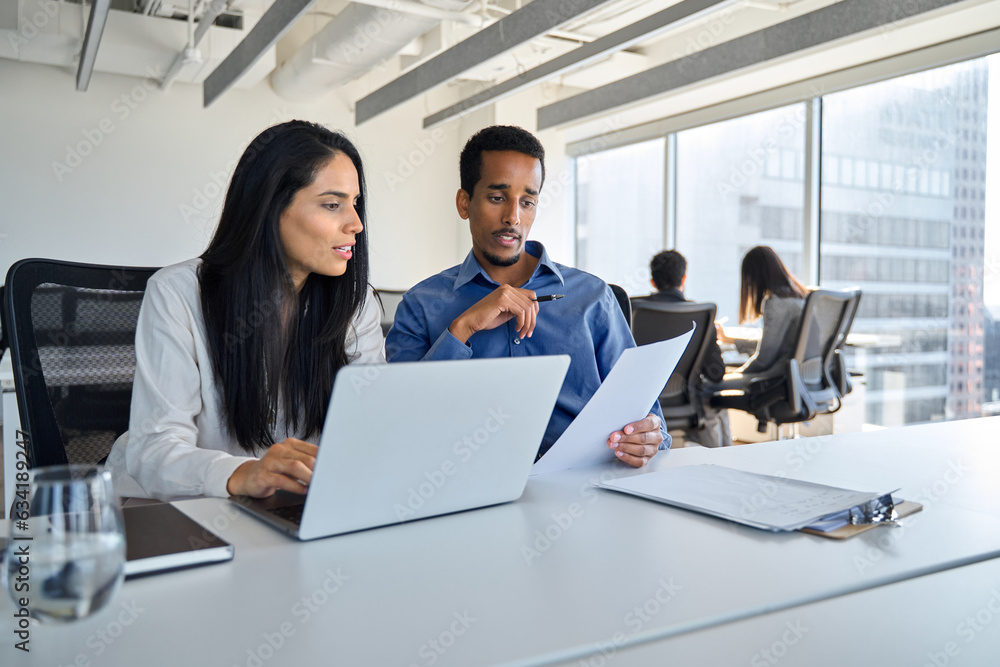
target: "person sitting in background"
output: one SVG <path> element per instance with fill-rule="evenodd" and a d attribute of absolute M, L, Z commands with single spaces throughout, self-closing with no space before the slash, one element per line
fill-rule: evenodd
<path fill-rule="evenodd" d="M 651 284 L 657 291 L 645 297 L 640 297 L 634 300 L 664 303 L 679 303 L 688 301 L 684 294 L 687 261 L 682 254 L 674 250 L 665 250 L 655 255 L 650 262 Z M 714 409 L 703 400 L 704 415 L 704 425 L 702 429 L 685 433 L 685 439 L 707 447 L 727 446 L 733 444 L 727 411 Z M 713 328 L 706 334 L 710 339 L 701 368 L 701 377 L 709 383 L 717 383 L 723 379 L 725 372 L 725 365 L 717 338 L 717 331 Z M 706 392 L 701 392 L 702 399 L 707 396 Z M 701 383 L 697 389 L 703 388 Z"/>
<path fill-rule="evenodd" d="M 342 135 L 305 121 L 291 121 L 266 129 L 251 142 L 235 168 L 215 234 L 202 256 L 157 271 L 149 280 L 137 323 L 135 350 L 136 361 L 129 430 L 117 439 L 107 460 L 119 495 L 152 497 L 249 495 L 264 498 L 279 489 L 302 494 L 307 491 L 336 372 L 349 363 L 385 363 L 379 309 L 369 284 L 364 175 L 358 150 Z"/>
<path fill-rule="evenodd" d="M 755 352 L 747 362 L 734 373 L 726 375 L 722 385 L 718 385 L 712 389 L 736 388 L 745 385 L 752 376 L 762 374 L 794 354 L 797 333 L 808 290 L 787 269 L 775 251 L 767 246 L 756 246 L 748 251 L 741 262 L 740 324 L 754 321 L 763 316 L 761 336 Z M 733 339 L 725 335 L 717 324 L 718 337 L 721 342 L 736 343 Z"/>

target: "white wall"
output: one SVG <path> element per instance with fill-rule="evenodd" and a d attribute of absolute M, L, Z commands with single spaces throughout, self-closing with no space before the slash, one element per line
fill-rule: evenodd
<path fill-rule="evenodd" d="M 458 122 L 434 131 L 420 130 L 427 109 L 419 98 L 354 129 L 352 110 L 334 93 L 313 104 L 292 104 L 276 96 L 265 82 L 251 91 L 232 89 L 207 110 L 202 107 L 201 87 L 175 83 L 166 93 L 150 81 L 95 72 L 87 93 L 76 92 L 74 71 L 0 59 L 0 89 L 4 90 L 0 114 L 0 270 L 4 271 L 17 259 L 34 256 L 89 262 L 160 266 L 195 256 L 203 250 L 215 225 L 229 175 L 243 149 L 258 132 L 273 123 L 299 117 L 343 130 L 356 142 L 364 158 L 369 185 L 373 283 L 379 287 L 404 288 L 429 275 L 460 261 L 468 250 L 467 230 L 455 211 L 454 196 L 458 186 Z"/>

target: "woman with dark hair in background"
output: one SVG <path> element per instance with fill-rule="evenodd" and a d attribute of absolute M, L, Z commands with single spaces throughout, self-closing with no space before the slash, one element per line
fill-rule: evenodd
<path fill-rule="evenodd" d="M 348 363 L 385 363 L 379 311 L 370 289 L 365 207 L 365 181 L 360 154 L 347 138 L 310 122 L 291 121 L 266 129 L 249 144 L 234 172 L 216 233 L 201 257 L 159 270 L 149 281 L 136 331 L 136 365 L 129 430 L 117 440 L 107 461 L 122 496 L 236 495 L 268 496 L 278 489 L 306 493 L 336 372 Z"/>
<path fill-rule="evenodd" d="M 799 324 L 808 290 L 790 273 L 772 248 L 765 246 L 756 246 L 748 251 L 742 260 L 740 298 L 740 323 L 752 322 L 763 316 L 762 332 L 755 353 L 736 373 L 746 376 L 765 372 L 777 363 L 792 356 Z M 736 341 L 726 336 L 718 326 L 719 341 L 731 343 Z M 732 375 L 727 375 L 723 384 L 732 379 Z"/>

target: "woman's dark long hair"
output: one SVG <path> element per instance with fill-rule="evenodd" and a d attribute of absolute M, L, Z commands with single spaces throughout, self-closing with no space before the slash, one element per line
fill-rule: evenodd
<path fill-rule="evenodd" d="M 353 317 L 361 310 L 367 294 L 369 277 L 365 179 L 359 152 L 346 137 L 311 122 L 291 121 L 266 129 L 251 142 L 236 166 L 226 197 L 218 228 L 203 255 L 199 275 L 201 298 L 213 368 L 228 430 L 246 452 L 256 454 L 274 444 L 275 420 L 281 406 L 287 431 L 309 437 L 321 431 L 336 372 L 349 361 L 346 339 Z M 336 278 L 311 273 L 298 293 L 294 287 L 279 234 L 279 220 L 297 192 L 312 183 L 316 175 L 339 152 L 349 157 L 357 170 L 361 197 L 356 209 L 365 230 L 359 233 L 345 274 Z"/>
<path fill-rule="evenodd" d="M 740 323 L 754 320 L 761 315 L 763 301 L 767 296 L 804 298 L 808 292 L 807 288 L 789 272 L 775 251 L 767 246 L 756 246 L 748 251 L 743 259 L 741 268 Z"/>

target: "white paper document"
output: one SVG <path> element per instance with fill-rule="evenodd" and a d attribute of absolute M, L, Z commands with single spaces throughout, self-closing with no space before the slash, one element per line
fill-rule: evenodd
<path fill-rule="evenodd" d="M 678 337 L 625 350 L 601 385 L 584 408 L 554 444 L 532 468 L 533 475 L 604 463 L 615 458 L 613 451 L 607 445 L 608 438 L 612 432 L 622 429 L 625 425 L 645 418 L 660 395 L 687 346 L 694 331 L 694 327 L 689 332 Z"/>
<path fill-rule="evenodd" d="M 716 465 L 702 464 L 682 467 L 595 484 L 602 488 L 618 491 L 733 521 L 754 527 L 775 531 L 790 531 L 809 526 L 823 517 L 852 508 L 882 495 L 882 493 L 851 490 L 782 477 L 747 472 Z"/>

